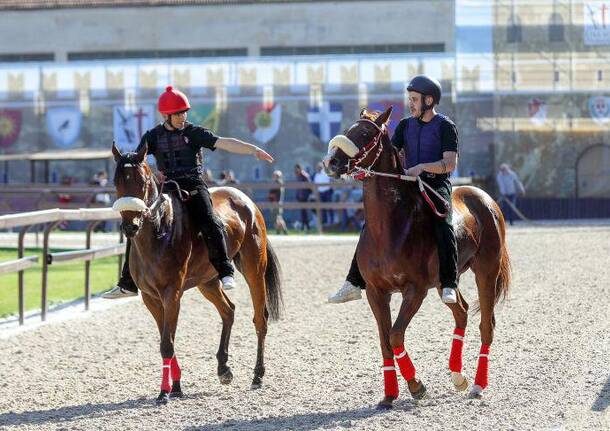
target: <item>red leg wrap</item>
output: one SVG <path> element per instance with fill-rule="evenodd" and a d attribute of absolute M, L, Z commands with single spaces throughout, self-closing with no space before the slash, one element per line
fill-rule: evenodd
<path fill-rule="evenodd" d="M 461 372 L 462 368 L 462 358 L 463 342 L 463 338 L 465 334 L 465 329 L 455 328 L 454 330 L 449 362 L 449 369 L 454 372 Z"/>
<path fill-rule="evenodd" d="M 487 387 L 488 383 L 488 368 L 489 358 L 488 358 L 490 346 L 486 344 L 482 344 L 481 346 L 476 376 L 475 379 L 475 385 L 479 385 L 483 389 Z"/>
<path fill-rule="evenodd" d="M 385 391 L 385 396 L 396 398 L 398 397 L 399 391 L 397 378 L 394 361 L 393 359 L 384 359 L 383 370 L 384 381 Z"/>
<path fill-rule="evenodd" d="M 401 373 L 404 378 L 408 381 L 412 380 L 415 376 L 415 368 L 412 362 L 403 346 L 397 348 L 393 348 L 395 359 L 398 364 Z"/>
<path fill-rule="evenodd" d="M 171 377 L 172 381 L 180 381 L 181 379 L 181 370 L 178 363 L 176 356 L 174 356 L 171 360 Z"/>
<path fill-rule="evenodd" d="M 162 391 L 171 392 L 171 380 L 170 376 L 171 362 L 171 358 L 163 358 L 162 377 L 161 389 Z"/>

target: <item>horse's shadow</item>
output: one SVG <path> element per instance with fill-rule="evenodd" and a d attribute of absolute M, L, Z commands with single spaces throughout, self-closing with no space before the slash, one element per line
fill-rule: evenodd
<path fill-rule="evenodd" d="M 373 406 L 367 406 L 354 409 L 328 412 L 317 412 L 298 414 L 287 416 L 276 416 L 257 419 L 248 419 L 238 420 L 230 419 L 223 422 L 203 425 L 196 425 L 185 427 L 183 431 L 211 431 L 221 429 L 252 430 L 278 431 L 289 430 L 308 431 L 317 429 L 342 428 L 350 428 L 354 425 L 353 421 L 359 421 L 380 414 L 386 413 L 387 411 L 378 410 Z M 402 412 L 412 410 L 414 406 L 408 403 L 403 403 L 397 402 L 394 408 Z"/>
<path fill-rule="evenodd" d="M 56 409 L 25 411 L 20 413 L 10 412 L 0 414 L 0 424 L 7 426 L 34 425 L 41 425 L 51 423 L 57 423 L 68 422 L 80 419 L 89 418 L 93 418 L 109 412 L 130 410 L 134 409 L 157 408 L 152 400 L 148 398 L 140 398 L 113 403 L 84 404 L 80 405 L 61 407 Z"/>
<path fill-rule="evenodd" d="M 298 414 L 287 416 L 279 416 L 256 419 L 245 419 L 241 420 L 229 419 L 220 423 L 187 426 L 183 430 L 194 431 L 206 431 L 231 428 L 238 429 L 262 429 L 266 431 L 283 430 L 287 429 L 305 431 L 321 428 L 338 427 L 352 427 L 352 422 L 368 418 L 384 412 L 377 410 L 372 405 L 349 410 Z M 20 413 L 10 412 L 0 414 L 0 423 L 4 426 L 42 425 L 54 423 L 67 423 L 81 419 L 89 419 L 103 416 L 108 413 L 139 409 L 159 409 L 150 398 L 140 398 L 113 403 L 87 404 L 63 407 L 55 409 L 26 411 Z M 398 410 L 405 411 L 413 410 L 414 406 L 409 403 L 396 402 L 395 406 Z M 186 398 L 197 398 L 204 395 L 194 394 Z"/>
<path fill-rule="evenodd" d="M 597 399 L 594 402 L 591 408 L 592 411 L 603 412 L 610 404 L 610 376 L 598 395 Z"/>

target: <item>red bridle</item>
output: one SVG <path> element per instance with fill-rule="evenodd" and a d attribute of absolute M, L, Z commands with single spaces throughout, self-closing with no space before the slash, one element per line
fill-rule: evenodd
<path fill-rule="evenodd" d="M 383 148 L 381 144 L 381 139 L 384 134 L 387 134 L 387 129 L 385 125 L 380 126 L 371 120 L 362 118 L 356 121 L 356 123 L 370 123 L 376 128 L 378 132 L 374 138 L 367 144 L 361 148 L 355 156 L 348 161 L 346 173 L 349 175 L 357 169 L 361 170 L 370 169 L 376 162 L 380 156 Z M 373 160 L 367 167 L 362 167 L 361 164 L 377 146 L 377 151 Z"/>

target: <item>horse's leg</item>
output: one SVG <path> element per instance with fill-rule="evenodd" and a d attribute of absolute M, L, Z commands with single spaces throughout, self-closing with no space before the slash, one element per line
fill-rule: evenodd
<path fill-rule="evenodd" d="M 467 318 L 469 306 L 458 288 L 457 292 L 458 302 L 454 304 L 446 304 L 452 312 L 455 322 L 455 327 L 453 332 L 451 349 L 449 363 L 449 368 L 451 372 L 451 380 L 457 390 L 462 391 L 468 387 L 468 381 L 462 374 L 462 359 L 463 341 L 465 336 L 465 332 L 467 324 Z M 440 287 L 438 290 L 439 296 L 442 295 Z"/>
<path fill-rule="evenodd" d="M 250 240 L 246 239 L 242 245 L 240 252 L 241 271 L 248 284 L 253 305 L 254 313 L 253 321 L 257 337 L 257 353 L 256 364 L 254 370 L 254 376 L 251 385 L 251 389 L 259 389 L 262 385 L 262 379 L 265 373 L 264 354 L 265 342 L 268 326 L 269 313 L 266 307 L 267 293 L 267 288 L 265 280 L 265 273 L 267 265 L 267 260 L 263 259 L 264 253 L 261 253 L 260 246 L 254 239 Z"/>
<path fill-rule="evenodd" d="M 142 298 L 144 303 L 155 319 L 160 335 L 163 333 L 163 308 L 161 302 L 154 297 L 146 294 L 142 292 Z M 171 387 L 170 397 L 182 398 L 183 394 L 181 390 L 181 386 L 180 382 L 181 376 L 181 371 L 176 356 L 174 355 L 170 364 L 170 372 L 172 383 L 172 389 Z"/>
<path fill-rule="evenodd" d="M 202 286 L 198 287 L 200 291 L 217 309 L 221 317 L 223 324 L 219 348 L 217 353 L 218 367 L 218 374 L 221 384 L 227 384 L 231 383 L 233 376 L 229 366 L 227 366 L 228 356 L 228 350 L 231 331 L 234 320 L 234 314 L 235 306 L 220 287 L 220 281 L 216 280 Z"/>
<path fill-rule="evenodd" d="M 176 358 L 175 360 L 174 340 L 180 308 L 180 303 L 181 293 L 176 291 L 180 288 L 169 286 L 164 293 L 164 297 L 162 303 L 164 316 L 161 334 L 160 350 L 163 362 L 162 369 L 162 381 L 160 394 L 156 400 L 157 404 L 167 404 L 172 390 L 170 383 L 173 377 L 180 379 L 180 371 Z M 178 384 L 177 392 L 181 392 Z"/>
<path fill-rule="evenodd" d="M 384 380 L 385 397 L 379 403 L 377 408 L 382 410 L 391 409 L 393 401 L 398 397 L 399 391 L 393 353 L 390 342 L 391 316 L 390 305 L 391 295 L 377 291 L 373 286 L 367 286 L 367 298 L 377 323 L 383 360 L 383 365 L 382 369 Z"/>
<path fill-rule="evenodd" d="M 498 277 L 499 267 L 492 267 L 482 271 L 475 272 L 475 278 L 478 290 L 481 318 L 480 327 L 481 345 L 474 384 L 469 394 L 469 398 L 481 398 L 483 390 L 488 386 L 488 370 L 490 345 L 492 344 L 495 324 L 495 318 L 494 314 L 496 282 Z"/>
<path fill-rule="evenodd" d="M 403 300 L 396 320 L 390 332 L 390 343 L 400 370 L 402 375 L 408 383 L 409 390 L 414 399 L 423 399 L 426 394 L 426 389 L 422 382 L 415 377 L 415 368 L 404 347 L 404 337 L 406 329 L 411 320 L 420 307 L 427 293 L 427 288 L 417 289 L 410 286 L 403 294 Z"/>

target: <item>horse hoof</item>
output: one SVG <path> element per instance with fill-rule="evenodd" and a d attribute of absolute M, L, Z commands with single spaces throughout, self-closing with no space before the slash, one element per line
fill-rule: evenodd
<path fill-rule="evenodd" d="M 451 379 L 454 386 L 457 391 L 462 391 L 466 390 L 468 386 L 468 382 L 466 378 L 460 373 L 456 372 L 452 372 L 451 375 Z"/>
<path fill-rule="evenodd" d="M 251 389 L 253 390 L 260 389 L 262 386 L 262 379 L 259 377 L 254 377 L 254 378 L 251 385 Z"/>
<path fill-rule="evenodd" d="M 392 404 L 395 398 L 391 397 L 385 397 L 384 399 L 379 402 L 376 408 L 378 410 L 383 411 L 390 410 L 393 408 L 393 404 Z"/>
<path fill-rule="evenodd" d="M 183 398 L 184 396 L 183 391 L 182 393 L 181 388 L 180 381 L 174 381 L 172 385 L 172 389 L 169 395 L 170 398 Z"/>
<path fill-rule="evenodd" d="M 162 390 L 156 400 L 156 405 L 166 405 L 169 401 L 169 395 L 167 391 L 164 391 Z"/>
<path fill-rule="evenodd" d="M 468 396 L 469 399 L 481 399 L 483 396 L 483 389 L 482 387 L 478 385 L 474 385 L 471 390 Z"/>
<path fill-rule="evenodd" d="M 233 375 L 230 369 L 226 369 L 228 370 L 218 376 L 221 384 L 226 385 L 230 384 L 231 383 L 233 379 Z"/>
<path fill-rule="evenodd" d="M 416 400 L 420 400 L 427 399 L 428 397 L 427 390 L 424 384 L 420 382 L 419 388 L 413 392 L 411 392 L 412 397 Z"/>

